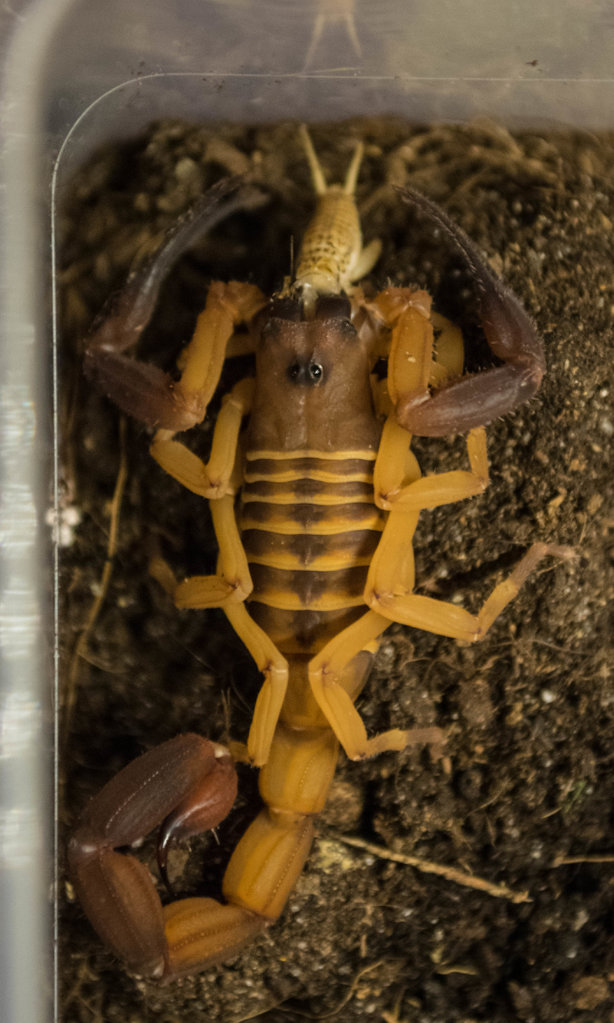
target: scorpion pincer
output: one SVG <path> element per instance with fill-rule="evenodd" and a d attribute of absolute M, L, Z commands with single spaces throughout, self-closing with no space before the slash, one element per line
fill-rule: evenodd
<path fill-rule="evenodd" d="M 390 287 L 369 298 L 358 285 L 379 258 L 379 241 L 363 247 L 354 193 L 363 149 L 358 145 L 343 185 L 327 186 L 306 130 L 301 130 L 319 203 L 305 235 L 295 274 L 271 300 L 246 282 L 212 283 L 176 380 L 127 354 L 152 314 L 160 283 L 177 256 L 201 233 L 245 203 L 244 186 L 232 181 L 207 192 L 194 214 L 177 225 L 149 264 L 131 275 L 113 307 L 95 324 L 86 349 L 86 373 L 122 410 L 155 429 L 150 452 L 163 469 L 189 490 L 209 500 L 219 549 L 218 574 L 192 577 L 178 584 L 161 572 L 178 608 L 222 608 L 263 675 L 244 754 L 258 768 L 263 808 L 238 843 L 223 877 L 223 903 L 199 897 L 176 900 L 163 907 L 152 877 L 134 855 L 120 852 L 159 827 L 159 861 L 164 872 L 168 845 L 212 828 L 229 813 L 236 795 L 236 775 L 228 749 L 193 733 L 173 738 L 130 763 L 92 799 L 69 843 L 69 871 L 82 906 L 103 941 L 136 973 L 168 981 L 229 958 L 280 915 L 310 851 L 316 816 L 324 806 L 341 746 L 349 758 L 360 759 L 433 739 L 433 732 L 396 728 L 369 738 L 355 705 L 382 634 L 392 621 L 469 642 L 481 639 L 543 556 L 560 549 L 535 543 L 474 615 L 454 604 L 415 593 L 412 542 L 420 511 L 479 495 L 489 483 L 484 424 L 535 394 L 545 370 L 542 344 L 519 301 L 496 277 L 467 238 L 435 204 L 410 191 L 400 197 L 431 220 L 468 264 L 474 280 L 482 329 L 500 365 L 473 376 L 463 375 L 463 345 L 459 330 L 432 310 L 425 291 Z M 254 353 L 255 373 L 239 381 L 222 402 L 207 464 L 174 436 L 202 421 L 226 359 L 247 348 Z M 468 468 L 423 477 L 410 449 L 411 435 L 438 436 L 466 431 Z M 376 383 L 372 370 L 387 361 L 387 378 Z"/>

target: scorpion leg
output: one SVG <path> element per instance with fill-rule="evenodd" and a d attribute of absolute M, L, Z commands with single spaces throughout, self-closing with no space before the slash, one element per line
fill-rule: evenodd
<path fill-rule="evenodd" d="M 238 440 L 243 417 L 250 411 L 253 395 L 253 381 L 246 379 L 238 382 L 224 400 L 215 425 L 211 454 L 207 465 L 181 442 L 173 439 L 173 430 L 158 429 L 149 451 L 165 471 L 192 492 L 209 499 L 221 560 L 224 565 L 224 574 L 193 577 L 178 584 L 169 566 L 160 558 L 155 558 L 150 565 L 150 572 L 170 594 L 180 609 L 198 609 L 222 607 L 228 602 L 244 600 L 252 589 L 252 581 L 236 524 L 234 512 L 234 498 L 239 482 L 238 463 Z M 218 379 L 223 359 L 223 348 L 208 346 L 206 330 L 199 334 L 198 330 L 188 350 L 182 380 L 189 371 L 194 374 L 197 363 L 202 393 L 207 381 L 207 368 L 222 355 L 222 360 L 216 370 Z M 211 396 L 207 391 L 204 408 Z"/>
<path fill-rule="evenodd" d="M 441 317 L 431 317 L 428 297 L 422 292 L 391 288 L 380 294 L 376 300 L 377 311 L 393 326 L 388 363 L 388 392 L 392 403 L 397 409 L 400 394 L 423 390 L 434 377 L 444 383 L 462 364 L 462 337 L 459 331 Z M 484 427 L 470 430 L 467 440 L 470 471 L 456 470 L 422 478 L 418 463 L 410 449 L 411 437 L 393 410 L 384 427 L 374 471 L 375 502 L 378 506 L 387 510 L 403 508 L 406 512 L 430 508 L 481 494 L 488 484 L 488 465 Z M 437 345 L 437 361 L 433 360 L 433 320 L 441 332 Z M 406 544 L 410 544 L 415 525 L 409 530 L 406 522 L 402 531 Z M 385 535 L 393 531 L 388 521 Z"/>
<path fill-rule="evenodd" d="M 367 602 L 374 609 L 392 621 L 468 642 L 474 642 L 483 638 L 503 610 L 515 597 L 523 584 L 545 556 L 550 555 L 561 558 L 570 558 L 574 553 L 568 548 L 542 543 L 533 544 L 515 568 L 502 582 L 498 584 L 476 614 L 472 614 L 457 605 L 412 593 L 409 579 L 400 578 L 396 567 L 399 559 L 398 543 L 392 543 L 386 561 L 382 558 L 367 587 Z"/>
<path fill-rule="evenodd" d="M 224 398 L 216 421 L 210 458 L 207 465 L 183 444 L 174 440 L 172 432 L 165 430 L 158 430 L 150 447 L 150 454 L 166 472 L 187 489 L 199 496 L 212 500 L 237 492 L 236 481 L 231 479 L 236 465 L 238 439 L 243 418 L 251 409 L 254 386 L 253 380 L 243 379 Z"/>
<path fill-rule="evenodd" d="M 375 469 L 376 502 L 389 510 L 389 516 L 370 567 L 365 593 L 365 601 L 372 609 L 394 621 L 455 638 L 471 642 L 481 639 L 508 603 L 514 598 L 529 575 L 546 555 L 571 557 L 570 549 L 542 543 L 534 544 L 507 578 L 496 587 L 476 615 L 455 605 L 413 593 L 414 577 L 413 551 L 411 543 L 420 510 L 450 503 L 479 494 L 488 484 L 488 464 L 483 427 L 471 429 L 466 439 L 471 471 L 455 471 L 421 478 L 416 464 L 407 472 L 409 438 L 391 415 L 385 427 Z M 430 337 L 411 306 L 401 311 L 394 326 L 389 363 L 388 387 L 393 403 L 399 392 L 415 390 L 429 378 Z M 384 299 L 401 303 L 402 295 L 393 291 Z M 455 356 L 447 355 L 449 365 Z"/>
<path fill-rule="evenodd" d="M 364 724 L 353 703 L 358 692 L 352 691 L 351 676 L 344 671 L 359 651 L 376 642 L 389 624 L 389 619 L 374 607 L 331 641 L 309 664 L 309 679 L 314 696 L 346 753 L 352 759 L 359 759 L 386 751 L 403 749 L 411 743 L 442 742 L 441 729 L 392 729 L 368 739 Z M 454 328 L 447 331 L 447 344 L 442 345 L 439 363 L 433 363 L 433 329 L 429 318 L 430 301 L 426 293 L 400 289 L 388 289 L 379 295 L 374 304 L 378 314 L 395 323 L 389 357 L 388 392 L 393 403 L 399 387 L 414 388 L 425 385 L 434 375 L 442 380 L 462 362 L 462 338 Z M 393 412 L 385 424 L 374 471 L 375 501 L 384 509 L 397 508 L 397 503 L 411 484 L 421 481 L 421 471 L 409 445 L 410 436 L 396 421 Z M 413 536 L 418 520 L 418 512 L 410 508 L 402 507 L 402 544 L 395 541 L 396 568 L 405 577 L 413 577 Z M 391 529 L 390 514 L 372 563 L 379 559 Z M 447 322 L 438 324 L 447 330 Z"/>
<path fill-rule="evenodd" d="M 161 844 L 166 847 L 171 840 L 191 837 L 213 827 L 227 816 L 235 800 L 237 787 L 235 771 L 227 749 L 193 734 L 179 736 L 140 756 L 121 771 L 91 800 L 68 846 L 69 872 L 80 902 L 90 921 L 105 943 L 133 969 L 145 975 L 160 977 L 169 971 L 169 945 L 165 935 L 163 909 L 152 878 L 147 868 L 133 856 L 117 852 L 119 848 L 134 845 L 158 826 L 162 826 Z"/>
<path fill-rule="evenodd" d="M 224 606 L 228 602 L 242 602 L 252 589 L 251 577 L 236 523 L 234 511 L 234 497 L 238 483 L 238 440 L 243 417 L 250 409 L 254 383 L 246 379 L 239 382 L 225 399 L 215 425 L 210 459 L 207 465 L 183 444 L 172 439 L 170 431 L 158 430 L 150 449 L 153 456 L 165 471 L 188 489 L 209 499 L 219 549 L 221 570 L 214 576 L 196 576 L 177 583 L 170 569 L 162 559 L 155 558 L 149 570 L 171 595 L 180 609 L 200 609 Z"/>
<path fill-rule="evenodd" d="M 399 751 L 411 744 L 442 743 L 443 735 L 438 727 L 403 729 L 392 729 L 371 738 L 367 737 L 365 726 L 354 704 L 358 692 L 350 665 L 360 651 L 376 649 L 377 641 L 391 622 L 377 611 L 371 610 L 345 629 L 321 650 L 309 664 L 309 681 L 315 698 L 347 756 L 352 759 L 361 759 L 373 756 L 385 751 Z"/>
<path fill-rule="evenodd" d="M 182 610 L 199 610 L 211 608 L 222 608 L 226 610 L 229 605 L 242 603 L 252 590 L 253 586 L 246 558 L 237 527 L 234 506 L 234 496 L 228 495 L 211 502 L 211 511 L 214 528 L 219 545 L 218 570 L 216 575 L 192 576 L 171 587 L 165 584 L 163 573 L 159 572 L 159 580 L 171 593 L 177 607 Z M 151 573 L 158 577 L 158 570 Z"/>
<path fill-rule="evenodd" d="M 545 360 L 542 343 L 533 324 L 517 298 L 497 277 L 480 255 L 475 245 L 437 205 L 415 192 L 400 190 L 401 196 L 438 226 L 462 256 L 473 276 L 478 294 L 478 311 L 482 327 L 491 350 L 505 364 L 474 375 L 455 380 L 431 394 L 427 388 L 399 395 L 397 402 L 397 416 L 400 423 L 412 433 L 427 436 L 444 436 L 451 433 L 465 431 L 504 415 L 535 394 L 539 387 L 545 371 Z"/>
<path fill-rule="evenodd" d="M 196 239 L 225 217 L 260 200 L 260 196 L 251 189 L 239 191 L 235 182 L 223 183 L 210 190 L 188 215 L 169 232 L 160 250 L 140 268 L 133 272 L 120 293 L 101 314 L 87 342 L 84 361 L 85 374 L 126 413 L 151 426 L 176 431 L 188 429 L 203 419 L 207 405 L 218 382 L 228 343 L 231 338 L 235 324 L 249 320 L 265 302 L 257 287 L 236 282 L 225 284 L 214 282 L 210 287 L 206 305 L 197 322 L 193 338 L 183 357 L 183 372 L 179 382 L 157 367 L 122 354 L 136 344 L 153 313 L 162 281 L 177 258 L 193 244 Z"/>
<path fill-rule="evenodd" d="M 468 497 L 483 490 L 488 477 L 484 430 L 472 430 L 467 440 L 472 472 L 447 473 L 395 486 L 396 500 L 382 502 L 390 511 L 381 539 L 372 561 L 365 590 L 365 601 L 372 609 L 327 645 L 310 663 L 309 678 L 315 698 L 348 756 L 353 759 L 361 759 L 384 751 L 399 750 L 412 743 L 442 743 L 441 729 L 393 729 L 368 739 L 361 717 L 353 704 L 356 695 L 344 677 L 344 671 L 355 655 L 379 637 L 391 620 L 466 641 L 481 639 L 508 603 L 515 597 L 523 583 L 547 554 L 568 557 L 572 553 L 567 549 L 539 543 L 532 546 L 513 572 L 497 586 L 478 613 L 474 615 L 455 605 L 414 594 L 414 559 L 412 541 L 421 508 L 434 507 Z M 386 431 L 377 457 L 389 471 L 394 447 L 399 452 L 398 424 L 389 422 L 394 432 Z M 411 455 L 409 467 L 415 472 L 417 464 Z M 398 465 L 404 470 L 408 464 L 403 459 Z M 407 451 L 409 439 L 405 433 L 404 444 Z"/>
<path fill-rule="evenodd" d="M 436 357 L 433 363 L 431 377 L 428 382 L 432 387 L 441 387 L 451 379 L 462 376 L 464 361 L 464 346 L 462 334 L 459 328 L 439 313 L 431 311 L 430 320 L 436 332 Z"/>
<path fill-rule="evenodd" d="M 157 559 L 152 572 L 172 595 L 179 609 L 223 608 L 236 632 L 246 645 L 265 678 L 257 700 L 247 745 L 247 759 L 258 767 L 266 762 L 286 690 L 288 677 L 288 663 L 268 637 L 250 617 L 243 604 L 252 589 L 252 582 L 235 515 L 234 502 L 238 438 L 243 417 L 250 410 L 253 393 L 253 381 L 247 379 L 239 382 L 225 399 L 215 425 L 211 456 L 207 465 L 181 443 L 167 438 L 166 431 L 158 431 L 151 448 L 152 455 L 167 472 L 190 490 L 209 499 L 214 528 L 220 553 L 218 574 L 214 576 L 195 576 L 176 584 L 166 564 Z"/>
<path fill-rule="evenodd" d="M 441 742 L 441 731 L 436 728 L 420 730 L 393 729 L 369 739 L 363 723 L 353 703 L 355 696 L 342 675 L 351 658 L 386 629 L 386 621 L 396 621 L 457 638 L 472 640 L 482 637 L 544 555 L 568 552 L 543 544 L 534 544 L 508 579 L 497 586 L 477 616 L 451 605 L 413 594 L 414 576 L 413 538 L 420 511 L 481 494 L 488 483 L 488 463 L 484 427 L 472 429 L 467 438 L 470 471 L 458 470 L 423 478 L 410 446 L 411 437 L 391 413 L 384 427 L 374 471 L 375 502 L 390 513 L 371 564 L 364 595 L 371 610 L 327 645 L 310 664 L 310 681 L 314 696 L 349 757 L 355 759 L 404 748 L 411 742 Z M 441 330 L 436 363 L 433 359 L 433 336 L 427 295 L 391 288 L 376 299 L 378 310 L 394 323 L 389 360 L 388 392 L 393 404 L 399 392 L 423 388 L 434 379 L 443 382 L 462 367 L 462 339 L 458 331 L 441 318 L 432 318 Z"/>
<path fill-rule="evenodd" d="M 222 608 L 236 633 L 248 649 L 264 679 L 254 710 L 247 745 L 246 758 L 254 766 L 261 766 L 267 762 L 272 740 L 286 692 L 288 679 L 288 663 L 275 645 L 251 617 L 243 604 L 251 589 L 249 571 L 237 528 L 232 497 L 211 504 L 215 529 L 224 539 L 220 541 L 220 563 L 224 569 L 216 576 L 190 577 L 175 587 L 173 594 L 177 608 L 184 609 Z M 233 573 L 234 560 L 228 560 L 228 551 L 237 558 L 249 581 L 249 587 L 242 579 L 241 575 Z M 223 504 L 222 514 L 216 514 L 216 509 Z"/>
<path fill-rule="evenodd" d="M 251 654 L 257 666 L 264 676 L 264 681 L 257 699 L 248 738 L 247 749 L 248 760 L 255 766 L 261 766 L 267 762 L 275 730 L 286 693 L 288 680 L 288 664 L 286 660 L 265 632 L 251 617 L 243 604 L 228 604 L 223 608 L 232 626 Z"/>

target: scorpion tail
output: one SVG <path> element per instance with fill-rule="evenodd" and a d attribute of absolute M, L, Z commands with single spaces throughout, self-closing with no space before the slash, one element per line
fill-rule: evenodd
<path fill-rule="evenodd" d="M 312 818 L 279 814 L 267 808 L 260 813 L 244 835 L 233 855 L 224 879 L 223 890 L 227 905 L 207 898 L 189 898 L 174 902 L 164 908 L 164 927 L 168 951 L 167 969 L 162 980 L 168 982 L 228 959 L 279 917 L 308 857 L 313 835 Z"/>
<path fill-rule="evenodd" d="M 194 974 L 208 966 L 219 964 L 236 954 L 266 926 L 270 921 L 238 906 L 222 904 L 212 899 L 195 897 L 175 901 L 164 908 L 164 929 L 167 945 L 167 961 L 166 970 L 161 980 L 164 985 L 184 976 Z"/>
<path fill-rule="evenodd" d="M 329 727 L 295 727 L 287 721 L 279 721 L 268 759 L 259 776 L 259 789 L 265 805 L 243 835 L 234 851 L 224 875 L 222 889 L 227 905 L 201 898 L 187 899 L 172 903 L 163 909 L 168 952 L 167 971 L 163 979 L 170 980 L 225 960 L 280 916 L 301 873 L 313 840 L 314 818 L 324 807 L 337 761 L 338 743 Z"/>

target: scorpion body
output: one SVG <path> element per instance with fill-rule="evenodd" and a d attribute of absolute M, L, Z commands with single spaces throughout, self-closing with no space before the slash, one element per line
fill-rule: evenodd
<path fill-rule="evenodd" d="M 159 464 L 190 490 L 209 499 L 220 552 L 217 574 L 175 582 L 165 565 L 155 571 L 180 608 L 222 607 L 264 675 L 246 747 L 233 749 L 260 769 L 259 787 L 264 806 L 234 850 L 223 880 L 224 903 L 193 897 L 162 906 L 150 874 L 134 856 L 117 852 L 160 826 L 159 861 L 164 875 L 169 844 L 212 827 L 230 811 L 237 787 L 228 750 L 196 735 L 180 735 L 132 762 L 91 801 L 69 845 L 69 868 L 82 905 L 104 941 L 135 971 L 168 981 L 229 957 L 280 914 L 310 851 L 315 817 L 324 806 L 341 746 L 354 759 L 441 738 L 438 729 L 419 731 L 396 728 L 369 739 L 355 705 L 381 635 L 392 620 L 468 641 L 481 638 L 542 557 L 558 549 L 536 543 L 475 615 L 453 605 L 414 593 L 412 540 L 420 511 L 482 493 L 489 479 L 483 423 L 535 392 L 545 368 L 541 345 L 518 301 L 482 262 L 475 249 L 439 209 L 417 196 L 405 196 L 442 227 L 474 272 L 486 337 L 504 365 L 473 378 L 462 377 L 462 341 L 456 328 L 432 312 L 426 293 L 392 287 L 369 299 L 355 285 L 377 260 L 379 242 L 363 248 L 353 195 L 361 154 L 358 147 L 344 185 L 327 188 L 308 136 L 303 135 L 320 205 L 305 237 L 295 276 L 270 303 L 253 285 L 213 283 L 177 381 L 123 354 L 152 313 L 159 282 L 171 258 L 193 238 L 193 228 L 180 225 L 150 266 L 132 276 L 114 307 L 94 330 L 86 352 L 86 371 L 125 411 L 157 428 L 151 450 Z M 253 350 L 256 373 L 236 384 L 218 414 L 209 461 L 206 465 L 174 436 L 202 419 L 227 356 Z M 436 435 L 467 429 L 469 468 L 423 477 L 409 446 L 412 432 Z M 199 216 L 203 228 L 237 206 L 232 188 L 208 195 Z M 382 357 L 388 360 L 387 381 L 378 384 L 371 371 Z M 246 324 L 247 338 L 235 339 L 238 324 Z"/>

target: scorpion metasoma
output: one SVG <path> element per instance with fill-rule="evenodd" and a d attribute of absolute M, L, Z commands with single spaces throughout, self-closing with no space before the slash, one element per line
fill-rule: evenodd
<path fill-rule="evenodd" d="M 358 144 L 344 184 L 327 187 L 307 131 L 302 134 L 318 199 L 293 275 L 270 300 L 253 284 L 213 282 L 176 379 L 126 354 L 152 315 L 162 277 L 194 238 L 246 203 L 250 186 L 233 180 L 214 187 L 169 234 L 156 255 L 129 278 L 118 298 L 92 329 L 85 355 L 87 375 L 125 412 L 155 429 L 150 452 L 163 469 L 192 492 L 209 500 L 219 551 L 217 574 L 176 581 L 160 559 L 155 573 L 181 608 L 222 608 L 264 676 L 242 757 L 258 768 L 263 808 L 238 843 L 223 877 L 223 903 L 202 896 L 177 900 L 163 907 L 149 870 L 133 855 L 122 852 L 159 826 L 158 857 L 163 877 L 169 845 L 214 827 L 232 808 L 238 784 L 229 749 L 195 734 L 178 735 L 134 760 L 92 799 L 68 845 L 69 871 L 81 905 L 104 942 L 136 973 L 168 981 L 228 958 L 279 917 L 310 851 L 315 819 L 327 799 L 340 747 L 354 760 L 432 740 L 432 730 L 393 729 L 369 738 L 355 705 L 382 634 L 393 621 L 468 642 L 481 639 L 541 559 L 562 549 L 537 542 L 473 615 L 457 605 L 415 593 L 412 541 L 420 512 L 483 493 L 489 481 L 484 425 L 536 393 L 545 370 L 542 344 L 521 304 L 485 263 L 474 246 L 441 209 L 419 194 L 401 190 L 400 199 L 422 211 L 464 260 L 474 280 L 480 324 L 499 365 L 475 375 L 463 375 L 463 345 L 459 330 L 432 310 L 427 292 L 390 286 L 376 295 L 358 285 L 378 261 L 379 241 L 363 247 L 354 193 L 363 149 Z M 203 421 L 226 358 L 252 352 L 256 368 L 222 399 L 207 465 L 174 436 Z M 465 432 L 469 468 L 423 476 L 410 447 L 411 435 L 439 436 Z"/>

